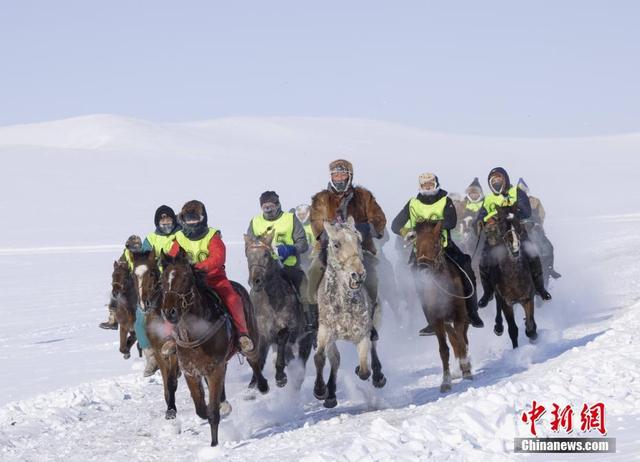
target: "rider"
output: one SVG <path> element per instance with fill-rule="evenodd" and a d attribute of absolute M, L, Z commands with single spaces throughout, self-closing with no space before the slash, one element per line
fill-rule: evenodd
<path fill-rule="evenodd" d="M 308 273 L 309 281 L 309 299 L 317 314 L 317 296 L 318 288 L 323 277 L 326 264 L 326 251 L 328 240 L 323 225 L 324 221 L 334 222 L 337 220 L 346 222 L 348 216 L 352 216 L 355 221 L 355 226 L 362 236 L 362 245 L 364 257 L 364 264 L 367 275 L 364 284 L 372 302 L 374 313 L 378 302 L 378 283 L 376 271 L 376 250 L 372 238 L 382 239 L 387 219 L 372 193 L 362 186 L 356 186 L 352 185 L 353 175 L 353 166 L 348 160 L 339 159 L 329 163 L 330 179 L 327 189 L 321 191 L 313 196 L 312 201 L 310 215 L 311 226 L 316 242 L 313 259 Z M 376 329 L 372 327 L 371 340 L 378 340 L 378 335 Z"/>
<path fill-rule="evenodd" d="M 130 272 L 133 272 L 133 253 L 138 253 L 142 252 L 142 242 L 139 236 L 135 235 L 131 235 L 126 241 L 124 250 L 118 261 L 127 263 Z M 112 330 L 117 330 L 118 326 L 118 323 L 116 319 L 116 311 L 117 301 L 111 297 L 108 307 L 108 320 L 99 324 L 100 328 Z"/>
<path fill-rule="evenodd" d="M 469 298 L 465 299 L 467 311 L 471 325 L 478 328 L 485 327 L 478 313 L 477 297 L 475 287 L 475 275 L 471 266 L 471 258 L 460 250 L 451 238 L 450 231 L 455 228 L 457 220 L 457 213 L 453 202 L 446 191 L 440 188 L 438 177 L 432 173 L 424 173 L 419 176 L 419 191 L 416 197 L 409 200 L 393 221 L 392 226 L 392 232 L 405 237 L 408 242 L 415 239 L 416 234 L 414 230 L 417 223 L 424 220 L 442 220 L 442 243 L 445 254 L 459 267 L 465 294 L 472 294 Z M 435 331 L 430 324 L 419 331 L 419 335 L 434 335 Z M 410 260 L 416 266 L 415 254 L 413 251 Z"/>
<path fill-rule="evenodd" d="M 524 224 L 528 232 L 531 232 L 531 228 L 539 225 L 540 235 L 540 242 L 536 242 L 540 247 L 541 254 L 544 258 L 549 274 L 552 278 L 557 279 L 561 277 L 561 274 L 554 269 L 554 247 L 546 235 L 543 228 L 545 217 L 545 210 L 539 198 L 529 195 L 529 187 L 523 178 L 519 178 L 517 187 L 526 193 L 529 197 L 532 212 L 531 215 L 530 220 L 525 220 Z"/>
<path fill-rule="evenodd" d="M 528 196 L 523 190 L 511 185 L 509 177 L 505 169 L 497 167 L 489 171 L 488 182 L 491 193 L 485 196 L 482 207 L 478 213 L 477 226 L 482 227 L 496 215 L 498 207 L 510 207 L 515 205 L 516 209 L 513 219 L 524 220 L 531 216 L 531 209 Z M 481 280 L 484 292 L 478 303 L 479 307 L 485 307 L 493 297 L 494 289 L 494 279 L 497 269 L 497 262 L 492 258 L 489 247 L 485 245 L 482 252 L 480 264 L 480 270 Z M 551 296 L 544 287 L 540 257 L 534 254 L 525 252 L 536 291 L 544 300 L 550 300 Z M 527 241 L 526 233 L 523 233 L 522 240 Z M 532 246 L 524 246 L 525 249 Z"/>
<path fill-rule="evenodd" d="M 153 250 L 159 261 L 162 252 L 167 253 L 171 248 L 175 237 L 175 233 L 181 229 L 177 221 L 175 213 L 172 208 L 166 205 L 161 205 L 156 211 L 154 217 L 155 230 L 147 235 L 142 245 L 142 251 L 147 252 Z"/>
<path fill-rule="evenodd" d="M 279 259 L 282 264 L 282 271 L 285 278 L 293 284 L 300 299 L 306 324 L 305 328 L 309 333 L 314 331 L 314 318 L 310 310 L 308 301 L 306 300 L 307 284 L 306 276 L 300 266 L 300 256 L 306 252 L 309 246 L 303 225 L 294 213 L 282 211 L 278 194 L 273 191 L 265 191 L 261 195 L 259 200 L 262 212 L 251 219 L 248 229 L 247 234 L 257 238 L 274 230 L 274 237 L 272 242 L 275 246 L 274 258 Z"/>
<path fill-rule="evenodd" d="M 303 226 L 309 246 L 309 251 L 315 244 L 315 237 L 314 237 L 310 221 L 310 204 L 301 204 L 297 206 L 293 211 L 300 222 Z"/>
<path fill-rule="evenodd" d="M 248 333 L 242 300 L 234 289 L 226 275 L 225 269 L 226 249 L 221 237 L 220 231 L 209 227 L 207 223 L 208 218 L 204 204 L 196 199 L 184 204 L 178 218 L 183 228 L 175 234 L 175 240 L 167 255 L 175 257 L 181 249 L 185 251 L 195 268 L 206 272 L 205 283 L 219 295 L 230 314 L 239 337 L 238 342 L 242 353 L 251 352 L 254 348 L 254 344 Z M 170 353 L 175 346 L 174 341 L 170 340 L 162 347 L 163 353 Z"/>
<path fill-rule="evenodd" d="M 465 192 L 466 195 L 464 201 L 464 211 L 462 215 L 462 219 L 466 227 L 472 228 L 472 225 L 475 221 L 478 213 L 482 207 L 484 196 L 482 188 L 477 177 L 475 177 L 471 184 L 467 188 Z"/>

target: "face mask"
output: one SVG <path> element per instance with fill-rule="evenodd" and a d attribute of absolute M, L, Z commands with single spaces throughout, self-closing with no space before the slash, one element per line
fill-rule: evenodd
<path fill-rule="evenodd" d="M 504 182 L 500 179 L 493 180 L 490 184 L 492 191 L 496 194 L 498 194 L 502 192 L 504 186 Z"/>
<path fill-rule="evenodd" d="M 170 224 L 160 224 L 158 227 L 159 231 L 163 234 L 165 235 L 169 235 L 173 230 L 174 228 L 174 224 L 172 223 Z"/>
<path fill-rule="evenodd" d="M 419 194 L 427 197 L 434 196 L 440 191 L 440 188 L 438 186 L 437 188 L 429 190 L 425 190 L 421 189 L 419 190 Z"/>
<path fill-rule="evenodd" d="M 204 222 L 195 223 L 191 224 L 183 223 L 182 230 L 186 237 L 192 239 L 196 239 L 201 237 L 206 233 L 207 227 Z"/>
<path fill-rule="evenodd" d="M 268 220 L 273 220 L 277 218 L 282 208 L 278 205 L 274 205 L 272 206 L 264 206 L 262 209 L 263 213 L 263 217 Z"/>

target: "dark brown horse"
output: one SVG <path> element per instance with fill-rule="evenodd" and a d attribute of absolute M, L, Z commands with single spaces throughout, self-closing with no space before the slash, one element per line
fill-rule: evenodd
<path fill-rule="evenodd" d="M 130 350 L 137 340 L 134 328 L 136 316 L 136 309 L 137 297 L 132 275 L 126 262 L 115 261 L 112 276 L 112 286 L 111 297 L 116 303 L 116 318 L 118 322 L 120 339 L 119 346 L 119 351 L 123 354 L 125 359 L 130 359 Z"/>
<path fill-rule="evenodd" d="M 496 295 L 496 314 L 494 331 L 498 336 L 503 333 L 502 318 L 503 312 L 507 322 L 509 335 L 514 349 L 518 347 L 518 329 L 514 316 L 514 305 L 519 304 L 525 309 L 525 333 L 532 343 L 537 337 L 537 327 L 534 317 L 534 302 L 535 290 L 528 263 L 523 242 L 525 235 L 520 222 L 515 218 L 516 214 L 515 206 L 498 208 L 497 215 L 487 222 L 484 228 L 486 236 L 485 246 L 489 246 L 486 253 L 491 260 L 491 264 L 496 270 L 492 277 Z"/>
<path fill-rule="evenodd" d="M 226 402 L 224 386 L 227 362 L 235 351 L 235 336 L 230 318 L 227 314 L 219 297 L 207 287 L 202 276 L 189 262 L 187 255 L 181 250 L 176 257 L 163 256 L 162 289 L 163 293 L 162 310 L 163 317 L 174 325 L 173 336 L 176 342 L 177 354 L 180 367 L 185 376 L 198 416 L 209 421 L 211 429 L 211 445 L 215 447 L 218 443 L 218 428 L 220 419 L 221 403 Z M 249 295 L 241 285 L 232 283 L 243 301 L 249 333 L 256 345 L 258 339 L 253 310 Z M 261 373 L 257 349 L 247 355 L 247 359 L 257 379 L 257 388 L 262 393 L 267 393 L 269 389 L 267 381 Z M 208 387 L 209 402 L 206 406 L 202 381 L 203 377 Z"/>
<path fill-rule="evenodd" d="M 161 310 L 162 291 L 160 282 L 161 274 L 158 266 L 155 251 L 149 253 L 137 254 L 133 256 L 134 262 L 133 281 L 138 295 L 139 305 L 145 316 L 145 330 L 163 379 L 164 396 L 167 407 L 165 419 L 175 419 L 177 411 L 175 401 L 175 395 L 177 388 L 177 383 L 179 372 L 177 354 L 163 355 L 161 351 L 163 344 L 170 338 L 172 327 L 165 323 L 162 317 Z"/>
<path fill-rule="evenodd" d="M 417 266 L 415 275 L 417 288 L 424 313 L 428 321 L 434 328 L 439 344 L 439 351 L 443 366 L 443 379 L 440 389 L 441 393 L 451 390 L 451 376 L 449 368 L 449 348 L 446 341 L 447 335 L 453 348 L 455 357 L 458 359 L 463 378 L 468 379 L 472 378 L 470 361 L 468 357 L 468 339 L 467 334 L 469 323 L 466 307 L 465 299 L 473 294 L 465 294 L 463 281 L 459 269 L 454 261 L 447 256 L 442 245 L 442 221 L 423 221 L 416 224 L 415 258 Z"/>

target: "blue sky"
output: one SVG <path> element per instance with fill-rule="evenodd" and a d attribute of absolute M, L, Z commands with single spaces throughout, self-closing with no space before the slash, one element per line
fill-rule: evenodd
<path fill-rule="evenodd" d="M 47 120 L 93 113 L 112 113 L 161 121 L 184 121 L 236 115 L 357 117 L 393 121 L 445 132 L 487 135 L 548 136 L 591 135 L 640 131 L 640 2 L 579 0 L 493 1 L 170 1 L 4 0 L 0 4 L 0 125 Z"/>

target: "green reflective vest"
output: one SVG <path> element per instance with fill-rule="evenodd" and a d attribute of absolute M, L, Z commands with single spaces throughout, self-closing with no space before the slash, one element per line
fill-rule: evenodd
<path fill-rule="evenodd" d="M 474 213 L 476 213 L 481 209 L 483 205 L 483 201 L 474 202 L 468 201 L 467 200 L 465 207 L 465 209 L 470 211 Z"/>
<path fill-rule="evenodd" d="M 272 242 L 276 244 L 294 245 L 293 235 L 294 225 L 294 214 L 290 212 L 285 212 L 277 219 L 273 221 L 266 220 L 262 214 L 255 216 L 251 221 L 252 230 L 255 236 L 259 237 L 275 229 L 274 238 Z M 297 256 L 290 256 L 282 263 L 286 266 L 295 266 L 297 263 Z M 278 255 L 274 252 L 274 259 L 279 259 Z"/>
<path fill-rule="evenodd" d="M 316 240 L 312 230 L 311 224 L 309 223 L 305 225 L 304 224 L 304 229 L 309 246 L 310 251 L 315 244 Z"/>
<path fill-rule="evenodd" d="M 192 264 L 200 263 L 209 257 L 209 244 L 214 235 L 218 232 L 213 228 L 209 228 L 208 232 L 205 236 L 198 240 L 190 240 L 182 231 L 178 231 L 175 235 L 175 239 L 183 250 L 187 253 Z"/>
<path fill-rule="evenodd" d="M 483 206 L 487 212 L 487 214 L 484 218 L 485 223 L 486 222 L 497 214 L 497 207 L 508 207 L 516 204 L 517 200 L 517 186 L 513 186 L 509 189 L 507 197 L 501 194 L 494 194 L 492 193 L 484 197 Z"/>
<path fill-rule="evenodd" d="M 134 264 L 133 257 L 131 251 L 125 248 L 123 255 L 128 265 L 130 271 L 133 272 L 134 268 Z"/>
<path fill-rule="evenodd" d="M 153 248 L 157 257 L 159 258 L 162 250 L 166 254 L 169 252 L 175 239 L 175 234 L 165 236 L 152 232 L 147 235 L 146 238 Z"/>
<path fill-rule="evenodd" d="M 425 204 L 416 198 L 411 199 L 409 203 L 409 222 L 404 226 L 414 229 L 418 222 L 423 221 L 444 220 L 444 212 L 447 201 L 447 195 L 433 204 Z M 448 235 L 447 230 L 443 229 L 441 237 L 442 243 L 442 247 L 445 248 L 448 246 Z"/>

